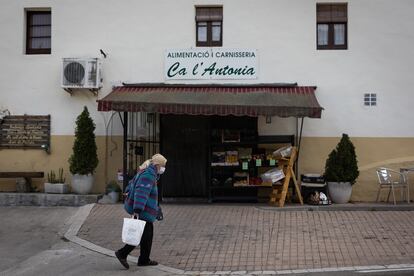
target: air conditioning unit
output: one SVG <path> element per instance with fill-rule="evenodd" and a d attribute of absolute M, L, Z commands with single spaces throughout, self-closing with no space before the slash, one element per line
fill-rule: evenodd
<path fill-rule="evenodd" d="M 97 58 L 63 58 L 62 82 L 62 86 L 65 90 L 78 89 L 85 89 L 96 90 L 102 87 L 101 61 Z"/>

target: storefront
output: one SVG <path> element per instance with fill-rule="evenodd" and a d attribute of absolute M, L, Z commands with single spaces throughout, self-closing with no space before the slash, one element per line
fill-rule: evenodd
<path fill-rule="evenodd" d="M 159 149 L 169 160 L 168 172 L 163 176 L 161 188 L 163 198 L 199 198 L 213 200 L 250 200 L 257 201 L 260 196 L 268 197 L 269 188 L 261 185 L 260 174 L 278 164 L 272 161 L 272 151 L 283 145 L 296 145 L 301 135 L 258 135 L 258 117 L 263 116 L 270 120 L 274 116 L 299 118 L 303 125 L 303 117 L 320 118 L 322 110 L 315 96 L 315 87 L 298 86 L 297 84 L 211 85 L 157 84 L 125 84 L 124 86 L 114 88 L 111 93 L 98 102 L 98 111 L 110 111 L 123 112 L 124 138 L 124 174 L 130 177 L 139 163 Z M 143 139 L 138 137 L 139 127 L 135 121 L 137 116 L 151 120 L 154 135 L 152 139 Z M 155 136 L 159 127 L 159 137 Z M 127 122 L 131 117 L 134 122 Z"/>
<path fill-rule="evenodd" d="M 375 201 L 378 188 L 377 167 L 388 167 L 395 169 L 414 166 L 414 130 L 410 127 L 414 119 L 412 88 L 413 39 L 411 35 L 413 3 L 399 0 L 374 2 L 353 0 L 332 3 L 309 1 L 268 0 L 258 1 L 116 1 L 102 5 L 101 1 L 69 1 L 5 0 L 1 6 L 4 22 L 0 28 L 8 42 L 0 53 L 0 58 L 8 65 L 1 68 L 0 115 L 49 118 L 42 135 L 32 135 L 28 140 L 37 147 L 16 148 L 11 142 L 22 144 L 21 135 L 15 135 L 15 141 L 0 137 L 0 167 L 2 172 L 41 172 L 46 176 L 49 171 L 63 169 L 67 184 L 71 184 L 68 160 L 72 153 L 76 119 L 86 105 L 94 122 L 99 162 L 92 193 L 104 193 L 109 181 L 122 181 L 123 170 L 132 172 L 138 164 L 155 152 L 165 152 L 169 160 L 168 170 L 163 177 L 163 194 L 171 197 L 218 198 L 227 194 L 225 181 L 232 178 L 231 194 L 240 193 L 240 197 L 249 197 L 249 187 L 234 187 L 234 182 L 254 184 L 260 167 L 250 163 L 243 167 L 244 157 L 258 157 L 275 148 L 274 142 L 293 143 L 300 147 L 297 174 L 323 174 L 327 158 L 345 132 L 355 145 L 360 174 L 353 188 L 351 201 Z M 16 178 L 0 178 L 0 191 L 16 191 Z M 247 143 L 242 133 L 234 133 L 231 127 L 250 129 L 254 134 Z M 223 158 L 233 160 L 237 150 L 239 166 L 220 166 Z M 46 178 L 33 178 L 33 185 L 42 191 Z M 34 30 L 41 28 L 48 34 L 34 38 Z M 212 187 L 214 177 L 219 182 L 217 190 Z M 40 27 L 29 22 L 39 20 L 43 22 Z M 11 125 L 7 122 L 0 127 L 0 132 Z M 322 117 L 319 106 L 324 108 Z"/>

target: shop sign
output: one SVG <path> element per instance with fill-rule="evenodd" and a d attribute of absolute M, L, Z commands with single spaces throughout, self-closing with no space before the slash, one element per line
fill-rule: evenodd
<path fill-rule="evenodd" d="M 49 151 L 50 145 L 50 115 L 42 116 L 20 115 L 14 116 L 6 116 L 0 123 L 0 149 L 5 148 L 25 149 L 29 148 L 34 149 L 41 149 Z"/>
<path fill-rule="evenodd" d="M 200 79 L 256 79 L 258 75 L 258 55 L 256 49 L 230 49 L 213 47 L 213 48 L 179 49 L 167 49 L 165 52 L 165 80 L 171 80 Z"/>

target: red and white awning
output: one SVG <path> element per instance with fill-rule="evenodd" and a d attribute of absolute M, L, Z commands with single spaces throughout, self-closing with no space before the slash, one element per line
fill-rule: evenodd
<path fill-rule="evenodd" d="M 263 84 L 253 85 L 191 85 L 159 84 L 138 84 L 113 88 L 112 92 L 98 102 L 98 111 L 105 111 L 149 112 L 153 113 L 170 114 L 205 115 L 212 115 L 259 116 L 300 117 L 320 118 L 323 109 L 319 104 L 315 95 L 316 87 L 308 86 Z"/>

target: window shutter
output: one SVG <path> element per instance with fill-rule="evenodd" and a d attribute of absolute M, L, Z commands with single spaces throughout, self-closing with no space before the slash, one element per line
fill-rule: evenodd
<path fill-rule="evenodd" d="M 327 23 L 331 22 L 331 5 L 329 4 L 317 4 L 317 22 L 320 23 Z"/>
<path fill-rule="evenodd" d="M 222 7 L 200 7 L 198 8 L 196 8 L 196 21 L 222 21 L 223 17 Z"/>
<path fill-rule="evenodd" d="M 331 11 L 332 17 L 332 22 L 336 22 L 346 23 L 347 21 L 347 4 L 333 4 L 331 9 L 333 10 Z"/>
<path fill-rule="evenodd" d="M 317 4 L 317 22 L 320 23 L 330 23 L 334 22 L 337 23 L 346 23 L 347 21 L 347 4 L 345 3 L 340 3 L 338 4 Z"/>

